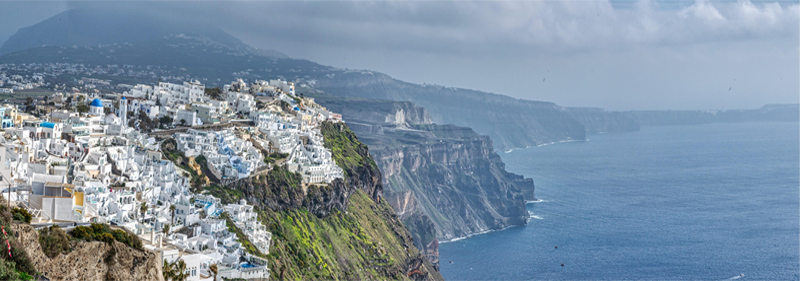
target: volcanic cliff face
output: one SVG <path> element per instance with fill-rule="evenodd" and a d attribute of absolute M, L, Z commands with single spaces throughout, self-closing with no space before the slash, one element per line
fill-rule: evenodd
<path fill-rule="evenodd" d="M 245 198 L 259 209 L 260 218 L 274 235 L 268 256 L 271 278 L 282 280 L 364 280 L 387 279 L 422 280 L 442 280 L 439 270 L 426 259 L 414 244 L 413 237 L 391 207 L 383 197 L 383 183 L 381 173 L 369 153 L 367 148 L 345 124 L 325 122 L 321 126 L 326 148 L 330 149 L 337 164 L 344 169 L 345 178 L 326 185 L 303 186 L 300 175 L 279 167 L 275 168 L 266 174 L 240 180 L 225 187 L 210 186 L 205 189 L 227 202 Z"/>
<path fill-rule="evenodd" d="M 525 206 L 525 198 L 533 199 L 534 184 L 532 180 L 506 172 L 501 159 L 494 151 L 488 137 L 478 135 L 466 128 L 449 125 L 419 125 L 412 128 L 431 133 L 433 141 L 376 150 L 372 154 L 384 172 L 386 185 L 385 196 L 390 203 L 396 203 L 395 208 L 400 214 L 413 213 L 415 207 L 421 207 L 437 228 L 437 238 L 447 240 L 483 231 L 503 228 L 508 226 L 525 224 L 528 215 Z M 407 195 L 408 190 L 413 191 L 414 197 Z M 414 204 L 409 204 L 408 200 L 415 200 Z"/>
<path fill-rule="evenodd" d="M 321 96 L 316 101 L 336 112 L 342 112 L 347 122 L 364 124 L 355 130 L 361 141 L 367 144 L 384 177 L 384 197 L 395 209 L 415 238 L 415 244 L 433 260 L 438 258 L 438 239 L 451 239 L 487 230 L 498 229 L 512 225 L 525 224 L 528 216 L 524 200 L 534 198 L 534 185 L 532 180 L 506 172 L 503 162 L 493 149 L 490 137 L 478 135 L 472 129 L 450 125 L 431 124 L 428 119 L 407 117 L 405 122 L 385 122 L 389 116 L 397 116 L 399 111 L 408 112 L 419 112 L 425 110 L 407 102 L 382 101 L 363 99 L 346 99 Z M 414 116 L 427 116 L 423 113 Z"/>
<path fill-rule="evenodd" d="M 481 134 L 490 136 L 499 150 L 518 148 L 565 140 L 585 140 L 586 136 L 584 127 L 554 103 L 516 99 L 506 96 L 471 90 L 431 85 L 419 85 L 396 80 L 385 74 L 374 72 L 354 72 L 343 71 L 329 73 L 325 77 L 317 77 L 315 87 L 329 94 L 342 97 L 354 97 L 403 101 L 410 101 L 430 111 L 433 121 L 440 124 L 451 124 L 470 127 Z"/>

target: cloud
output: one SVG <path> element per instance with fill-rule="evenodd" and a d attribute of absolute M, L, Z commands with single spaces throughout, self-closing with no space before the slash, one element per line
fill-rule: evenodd
<path fill-rule="evenodd" d="M 752 2 L 748 0 L 613 0 L 586 1 L 275 1 L 141 2 L 69 3 L 68 7 L 124 6 L 139 11 L 164 13 L 177 18 L 214 23 L 252 46 L 280 51 L 292 57 L 307 59 L 332 66 L 376 70 L 410 82 L 423 82 L 477 89 L 525 98 L 552 101 L 564 105 L 597 106 L 619 109 L 648 108 L 750 108 L 773 102 L 798 102 L 800 6 L 797 0 L 773 2 Z"/>
<path fill-rule="evenodd" d="M 266 26 L 286 30 L 278 35 L 297 36 L 297 40 L 319 44 L 393 47 L 434 52 L 453 51 L 472 53 L 502 45 L 512 48 L 532 48 L 538 51 L 557 52 L 606 49 L 635 48 L 646 46 L 701 44 L 725 41 L 741 41 L 764 40 L 795 41 L 798 37 L 798 16 L 800 9 L 797 4 L 761 3 L 755 4 L 747 0 L 734 2 L 712 2 L 701 0 L 681 9 L 660 9 L 657 3 L 645 0 L 636 2 L 630 9 L 615 9 L 610 1 L 491 1 L 469 2 L 407 2 L 403 1 L 371 2 L 277 3 L 249 3 L 262 9 L 245 9 L 241 25 L 259 27 L 259 32 L 276 33 L 260 28 Z M 279 12 L 258 17 L 265 10 Z"/>

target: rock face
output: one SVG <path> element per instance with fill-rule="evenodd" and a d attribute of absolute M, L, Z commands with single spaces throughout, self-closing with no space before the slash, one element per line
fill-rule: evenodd
<path fill-rule="evenodd" d="M 26 224 L 14 224 L 14 230 L 20 234 L 18 241 L 27 251 L 36 270 L 51 280 L 163 280 L 161 268 L 162 264 L 157 253 L 146 250 L 142 251 L 136 250 L 116 241 L 110 246 L 103 242 L 78 242 L 71 252 L 59 255 L 55 258 L 51 259 L 46 256 L 42 250 L 39 241 L 39 232 Z M 114 258 L 108 263 L 104 261 L 104 257 L 113 247 L 116 251 Z"/>
<path fill-rule="evenodd" d="M 374 150 L 373 154 L 378 164 L 384 172 L 386 185 L 385 197 L 392 203 L 398 203 L 394 207 L 402 214 L 413 213 L 413 208 L 422 208 L 436 227 L 438 239 L 448 240 L 483 231 L 503 228 L 508 226 L 525 224 L 528 215 L 525 206 L 525 198 L 532 199 L 534 187 L 532 180 L 506 172 L 501 159 L 494 151 L 491 142 L 487 136 L 479 136 L 467 128 L 445 125 L 419 125 L 412 128 L 434 135 L 426 141 L 400 147 Z M 406 194 L 409 190 L 414 192 L 413 198 Z M 403 132 L 394 132 L 399 136 Z"/>
<path fill-rule="evenodd" d="M 490 136 L 498 150 L 503 150 L 530 146 L 564 140 L 585 140 L 586 134 L 582 124 L 572 118 L 560 107 L 552 103 L 517 99 L 506 96 L 471 90 L 430 85 L 420 85 L 399 81 L 384 74 L 373 72 L 338 72 L 318 79 L 315 87 L 335 96 L 393 100 L 394 101 L 409 101 L 430 111 L 431 120 L 439 124 L 453 124 L 472 128 L 478 133 Z"/>
<path fill-rule="evenodd" d="M 412 236 L 384 198 L 382 174 L 370 155 L 368 149 L 344 123 L 326 123 L 321 126 L 326 148 L 330 149 L 334 160 L 344 170 L 345 178 L 335 181 L 328 185 L 312 185 L 304 194 L 300 175 L 277 167 L 267 174 L 238 181 L 228 187 L 239 193 L 259 209 L 262 220 L 273 234 L 273 242 L 269 259 L 272 278 L 279 279 L 314 280 L 351 279 L 366 280 L 381 279 L 442 280 L 439 270 L 426 259 L 414 244 Z"/>
<path fill-rule="evenodd" d="M 407 102 L 382 101 L 357 98 L 342 99 L 338 97 L 318 96 L 315 101 L 336 112 L 340 112 L 349 123 L 364 124 L 355 130 L 360 140 L 368 145 L 372 155 L 383 174 L 384 197 L 391 204 L 414 238 L 414 243 L 434 265 L 438 264 L 438 249 L 439 239 L 451 239 L 479 232 L 527 223 L 528 216 L 524 200 L 534 198 L 534 185 L 532 180 L 506 172 L 503 163 L 493 148 L 489 137 L 479 135 L 471 129 L 452 125 L 435 125 L 425 118 L 417 118 L 412 116 L 426 116 L 425 110 Z M 418 112 L 401 122 L 396 117 L 401 112 Z"/>

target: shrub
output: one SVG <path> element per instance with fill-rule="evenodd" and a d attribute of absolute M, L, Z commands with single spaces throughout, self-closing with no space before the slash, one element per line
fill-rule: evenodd
<path fill-rule="evenodd" d="M 71 236 L 77 239 L 91 239 L 91 228 L 83 226 L 78 226 L 74 228 L 73 228 L 70 233 Z"/>
<path fill-rule="evenodd" d="M 23 208 L 16 207 L 12 209 L 13 219 L 16 220 L 27 223 L 31 223 L 32 216 L 27 210 Z"/>
<path fill-rule="evenodd" d="M 104 242 L 110 245 L 112 245 L 115 239 L 113 235 L 109 233 L 102 233 L 97 236 L 97 240 Z"/>
<path fill-rule="evenodd" d="M 0 280 L 19 280 L 21 279 L 19 275 L 15 269 L 16 265 L 13 261 L 0 260 Z"/>
<path fill-rule="evenodd" d="M 23 247 L 15 240 L 10 240 L 11 246 L 11 251 L 12 255 L 9 259 L 8 254 L 4 253 L 2 255 L 4 259 L 9 260 L 14 262 L 17 270 L 30 274 L 37 274 L 36 270 L 32 264 L 29 256 Z"/>
<path fill-rule="evenodd" d="M 143 250 L 143 246 L 141 240 L 135 235 L 119 229 L 112 230 L 108 225 L 93 223 L 90 227 L 82 226 L 77 226 L 70 231 L 70 235 L 75 238 L 90 241 L 99 241 L 111 244 L 115 240 L 120 242 L 128 246 L 139 250 Z"/>
<path fill-rule="evenodd" d="M 65 254 L 69 252 L 70 248 L 69 237 L 66 232 L 56 225 L 40 230 L 39 242 L 41 246 L 43 251 L 49 258 L 53 258 L 63 253 Z"/>

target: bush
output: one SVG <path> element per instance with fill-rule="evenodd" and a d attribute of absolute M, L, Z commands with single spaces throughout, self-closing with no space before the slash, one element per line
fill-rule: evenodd
<path fill-rule="evenodd" d="M 115 240 L 120 242 L 128 246 L 139 250 L 143 250 L 143 245 L 140 239 L 135 235 L 119 229 L 112 230 L 108 225 L 93 223 L 90 227 L 80 226 L 74 227 L 70 234 L 73 238 L 89 241 L 102 241 L 110 244 Z"/>
<path fill-rule="evenodd" d="M 33 265 L 29 256 L 23 247 L 15 240 L 10 240 L 11 246 L 11 250 L 12 256 L 9 258 L 6 252 L 1 255 L 7 260 L 14 262 L 17 270 L 27 273 L 32 275 L 37 273 Z"/>
<path fill-rule="evenodd" d="M 31 222 L 32 216 L 27 210 L 23 208 L 16 207 L 12 209 L 13 219 L 19 221 L 24 222 L 29 224 Z"/>
<path fill-rule="evenodd" d="M 103 233 L 99 235 L 98 234 L 97 240 L 104 242 L 110 245 L 112 245 L 115 239 L 113 235 L 109 233 Z"/>
<path fill-rule="evenodd" d="M 14 262 L 10 261 L 2 260 L 0 260 L 0 280 L 21 280 L 20 275 L 15 269 L 16 266 Z"/>
<path fill-rule="evenodd" d="M 53 225 L 40 231 L 39 241 L 43 251 L 49 258 L 53 258 L 63 253 L 65 254 L 70 251 L 70 246 L 69 237 L 66 232 L 56 225 Z"/>

